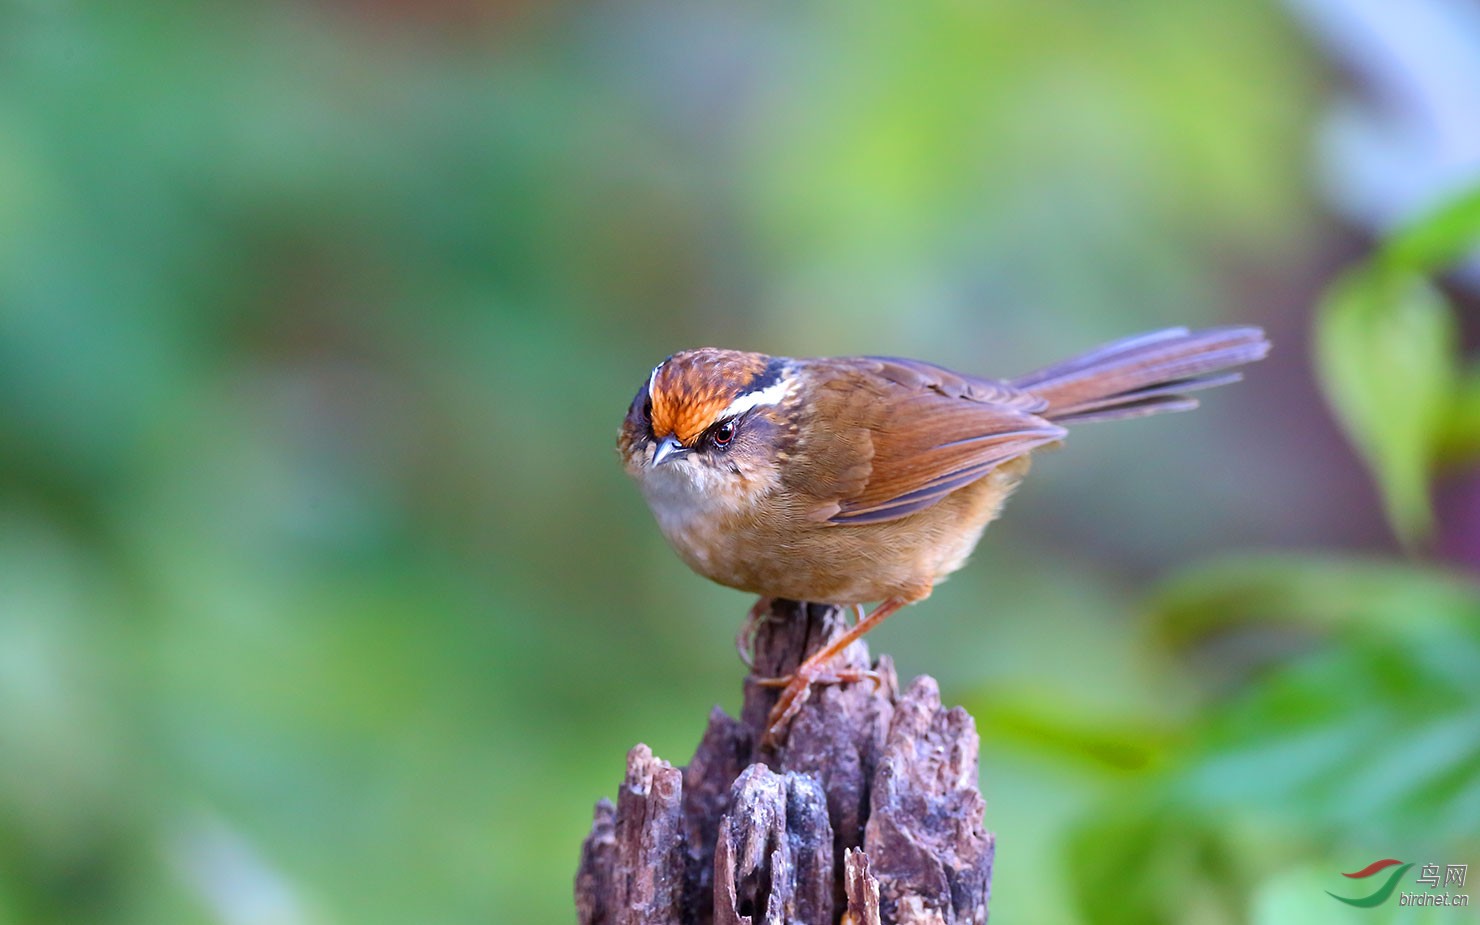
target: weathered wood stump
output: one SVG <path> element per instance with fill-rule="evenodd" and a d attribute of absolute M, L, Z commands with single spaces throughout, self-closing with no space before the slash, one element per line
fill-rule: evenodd
<path fill-rule="evenodd" d="M 856 641 L 845 654 L 847 668 L 873 669 L 879 680 L 815 687 L 778 748 L 760 745 L 765 720 L 779 693 L 755 679 L 785 675 L 847 626 L 840 608 L 778 601 L 756 637 L 755 662 L 738 721 L 716 708 L 694 757 L 685 768 L 674 768 L 639 743 L 628 755 L 626 776 L 615 804 L 598 802 L 591 832 L 583 845 L 575 892 L 581 925 L 882 925 L 886 923 L 981 923 L 986 922 L 995 839 L 982 826 L 984 803 L 977 788 L 978 740 L 971 717 L 961 708 L 942 710 L 936 682 L 923 675 L 902 692 L 887 655 L 871 666 L 866 644 Z"/>

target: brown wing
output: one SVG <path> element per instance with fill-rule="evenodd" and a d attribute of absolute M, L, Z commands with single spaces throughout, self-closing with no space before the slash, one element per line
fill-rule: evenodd
<path fill-rule="evenodd" d="M 1042 398 L 1000 382 L 966 377 L 926 363 L 896 358 L 869 357 L 809 361 L 809 388 L 816 391 L 813 407 L 829 409 L 829 423 L 806 426 L 807 446 L 799 447 L 793 467 L 796 488 L 806 487 L 816 501 L 808 516 L 835 524 L 863 524 L 895 519 L 928 508 L 946 495 L 984 476 L 997 465 L 1062 437 L 1066 431 L 1034 414 L 1046 406 Z"/>

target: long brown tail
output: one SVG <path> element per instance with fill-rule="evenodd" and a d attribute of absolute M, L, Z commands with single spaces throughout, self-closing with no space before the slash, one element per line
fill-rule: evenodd
<path fill-rule="evenodd" d="M 1264 358 L 1270 347 L 1261 328 L 1245 326 L 1216 328 L 1190 332 L 1184 328 L 1170 328 L 1121 339 L 1014 380 L 1011 385 L 1038 394 L 1050 403 L 1043 416 L 1060 423 L 1127 418 L 1162 412 L 1187 410 L 1197 406 L 1197 401 L 1183 393 L 1237 381 L 1242 375 L 1227 370 Z"/>

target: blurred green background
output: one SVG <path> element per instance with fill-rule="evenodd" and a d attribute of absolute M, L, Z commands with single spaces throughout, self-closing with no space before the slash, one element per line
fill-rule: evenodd
<path fill-rule="evenodd" d="M 1196 413 L 1077 430 L 1064 451 L 1044 457 L 966 571 L 870 638 L 908 676 L 930 672 L 979 718 L 988 826 L 999 835 L 993 918 L 1003 923 L 1460 921 L 1472 911 L 1350 910 L 1323 893 L 1362 894 L 1340 875 L 1380 858 L 1480 865 L 1480 475 L 1480 379 L 1460 358 L 1477 333 L 1472 273 L 1451 270 L 1480 236 L 1480 199 L 1459 194 L 1480 158 L 1380 217 L 1341 205 L 1352 149 L 1339 117 L 1374 89 L 1338 41 L 1341 4 L 1240 2 L 592 3 L 479 0 L 117 4 L 0 0 L 0 923 L 572 922 L 571 880 L 594 800 L 613 795 L 632 743 L 686 762 L 713 703 L 736 708 L 742 671 L 729 642 L 750 601 L 690 574 L 666 547 L 611 449 L 630 396 L 653 364 L 679 348 L 709 343 L 797 355 L 892 352 L 984 374 L 1015 375 L 1110 338 L 1161 325 L 1265 324 L 1276 352 Z M 1395 115 L 1424 112 L 1420 93 L 1381 100 Z"/>

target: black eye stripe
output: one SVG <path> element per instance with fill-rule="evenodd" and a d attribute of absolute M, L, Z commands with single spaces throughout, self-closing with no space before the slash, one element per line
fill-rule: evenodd
<path fill-rule="evenodd" d="M 628 411 L 627 418 L 628 425 L 640 432 L 645 432 L 650 438 L 652 435 L 652 418 L 653 402 L 645 382 L 635 394 Z"/>
<path fill-rule="evenodd" d="M 746 386 L 742 394 L 747 394 L 762 390 L 778 382 L 785 368 L 785 359 L 778 357 L 771 357 L 762 371 L 756 374 Z"/>

